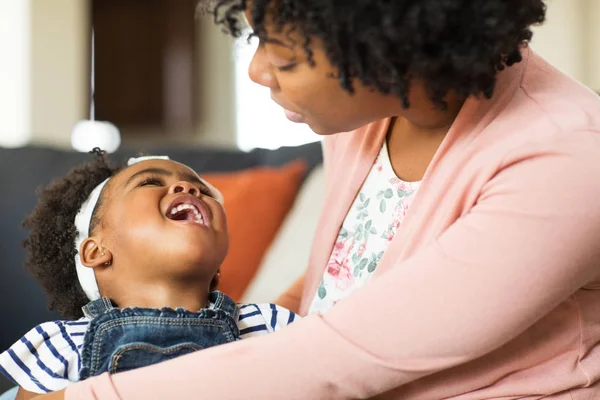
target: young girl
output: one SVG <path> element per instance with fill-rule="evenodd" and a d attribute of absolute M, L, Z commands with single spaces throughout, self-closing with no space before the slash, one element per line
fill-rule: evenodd
<path fill-rule="evenodd" d="M 201 349 L 277 330 L 293 321 L 295 314 L 274 305 L 246 305 L 239 307 L 223 293 L 214 290 L 218 283 L 219 268 L 228 250 L 227 224 L 221 194 L 189 168 L 164 157 L 143 157 L 130 160 L 126 168 L 111 168 L 102 152 L 94 150 L 95 160 L 74 170 L 51 184 L 42 192 L 38 205 L 23 223 L 31 232 L 25 243 L 28 253 L 27 266 L 42 285 L 50 298 L 50 306 L 63 314 L 68 320 L 43 323 L 33 329 L 0 356 L 0 371 L 17 383 L 24 392 L 43 393 L 61 389 L 73 382 L 106 372 L 115 373 L 153 364 Z"/>

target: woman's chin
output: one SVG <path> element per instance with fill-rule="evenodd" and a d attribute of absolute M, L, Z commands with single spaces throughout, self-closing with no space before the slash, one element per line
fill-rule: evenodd
<path fill-rule="evenodd" d="M 343 132 L 339 130 L 334 128 L 329 128 L 322 125 L 307 123 L 307 124 L 312 131 L 317 134 L 321 136 L 327 136 L 336 134 L 341 132 Z"/>

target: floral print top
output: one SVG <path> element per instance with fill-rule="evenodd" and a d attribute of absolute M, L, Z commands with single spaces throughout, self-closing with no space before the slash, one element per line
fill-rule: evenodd
<path fill-rule="evenodd" d="M 339 301 L 369 281 L 388 246 L 407 213 L 420 182 L 406 182 L 399 179 L 394 172 L 389 157 L 385 141 L 379 154 L 357 197 L 354 201 L 342 225 L 317 292 L 310 306 L 309 313 L 323 313 L 327 311 Z"/>

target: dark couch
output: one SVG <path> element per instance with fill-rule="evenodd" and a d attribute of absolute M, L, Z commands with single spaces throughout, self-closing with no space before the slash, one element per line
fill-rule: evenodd
<path fill-rule="evenodd" d="M 35 190 L 48 183 L 54 178 L 62 176 L 71 168 L 91 158 L 88 154 L 37 147 L 26 147 L 15 149 L 0 148 L 0 187 L 2 191 L 0 198 L 0 253 L 2 257 L 0 261 L 0 352 L 5 350 L 31 328 L 40 323 L 48 320 L 57 319 L 58 315 L 47 310 L 44 295 L 34 280 L 28 276 L 23 267 L 25 253 L 21 244 L 27 233 L 20 226 L 22 219 L 33 209 L 36 199 Z M 279 149 L 274 151 L 261 149 L 246 153 L 234 151 L 186 148 L 177 147 L 143 149 L 146 154 L 168 154 L 172 159 L 185 163 L 199 172 L 222 172 L 235 171 L 258 166 L 278 166 L 299 158 L 306 160 L 310 170 L 322 162 L 320 142 L 307 145 Z M 114 161 L 125 161 L 128 157 L 138 155 L 139 150 L 123 149 L 110 156 Z M 0 394 L 9 384 L 0 377 Z"/>

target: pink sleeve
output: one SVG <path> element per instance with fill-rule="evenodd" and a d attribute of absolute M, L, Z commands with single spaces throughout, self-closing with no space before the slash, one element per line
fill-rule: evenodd
<path fill-rule="evenodd" d="M 572 134 L 564 142 L 549 144 L 543 150 L 520 149 L 511 156 L 496 176 L 485 185 L 476 205 L 431 244 L 341 302 L 323 317 L 311 316 L 277 333 L 203 351 L 158 365 L 122 374 L 91 379 L 67 388 L 67 399 L 123 399 L 154 398 L 281 399 L 298 400 L 322 398 L 338 399 L 367 398 L 428 375 L 474 359 L 492 351 L 518 335 L 599 274 L 597 266 L 600 260 L 600 163 L 597 159 L 600 147 L 598 135 Z"/>

